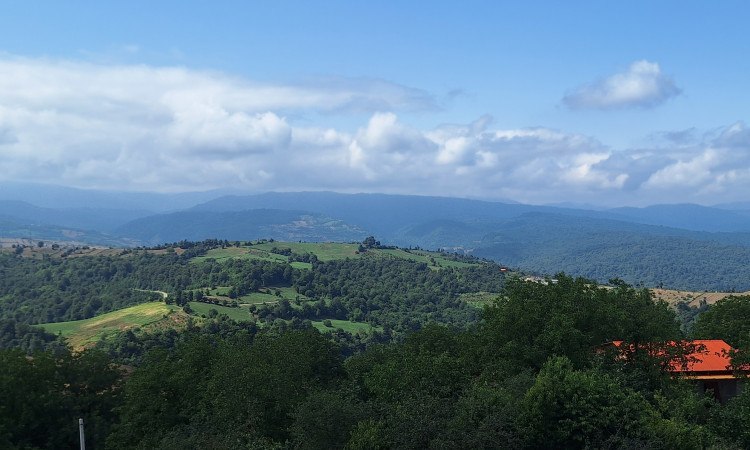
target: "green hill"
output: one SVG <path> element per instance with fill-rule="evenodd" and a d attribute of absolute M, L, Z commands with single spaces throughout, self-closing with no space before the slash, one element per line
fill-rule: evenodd
<path fill-rule="evenodd" d="M 160 302 L 151 302 L 108 313 L 88 319 L 75 321 L 40 324 L 47 332 L 62 335 L 73 348 L 80 348 L 89 346 L 108 336 L 112 336 L 123 331 L 138 327 L 153 326 L 158 323 L 175 322 L 174 318 L 168 317 L 173 314 L 181 315 L 180 308 Z"/>

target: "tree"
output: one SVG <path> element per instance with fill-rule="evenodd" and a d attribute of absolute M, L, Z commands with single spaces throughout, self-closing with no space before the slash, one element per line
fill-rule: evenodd
<path fill-rule="evenodd" d="M 0 448 L 71 448 L 78 440 L 77 419 L 85 418 L 87 442 L 94 448 L 103 447 L 104 440 L 115 420 L 113 409 L 116 402 L 121 373 L 106 356 L 99 352 L 88 351 L 74 355 L 66 350 L 56 356 L 46 352 L 37 352 L 30 358 L 20 349 L 0 351 Z"/>
<path fill-rule="evenodd" d="M 733 347 L 750 349 L 750 296 L 736 296 L 732 295 L 718 301 L 706 311 L 698 315 L 693 327 L 692 337 L 699 339 L 722 339 Z"/>
<path fill-rule="evenodd" d="M 303 434 L 321 420 L 312 416 L 311 404 L 302 412 L 299 407 L 312 392 L 319 392 L 331 386 L 342 376 L 340 351 L 327 338 L 315 330 L 256 334 L 254 341 L 240 335 L 228 341 L 216 336 L 194 337 L 170 352 L 158 349 L 148 356 L 148 362 L 133 372 L 125 387 L 125 403 L 121 409 L 120 424 L 107 441 L 114 448 L 236 448 L 239 444 L 252 442 L 260 448 L 267 448 L 290 440 L 296 411 L 300 411 L 298 424 Z"/>
<path fill-rule="evenodd" d="M 646 447 L 642 444 L 650 438 L 647 427 L 650 417 L 650 408 L 645 399 L 636 393 L 620 386 L 614 378 L 592 371 L 575 371 L 570 360 L 565 357 L 553 357 L 545 363 L 532 386 L 524 395 L 521 420 L 525 425 L 526 440 L 534 448 L 604 448 L 633 446 Z"/>
<path fill-rule="evenodd" d="M 555 282 L 537 283 L 515 279 L 508 282 L 503 296 L 485 309 L 482 315 L 485 320 L 480 329 L 480 334 L 486 342 L 486 348 L 491 349 L 487 357 L 514 361 L 519 369 L 530 367 L 537 370 L 552 356 L 566 356 L 576 369 L 584 367 L 592 357 L 592 347 L 614 340 L 621 340 L 635 343 L 680 339 L 680 330 L 674 314 L 664 302 L 654 303 L 647 290 L 637 290 L 615 279 L 615 288 L 606 289 L 589 280 L 558 274 Z"/>
<path fill-rule="evenodd" d="M 294 419 L 291 428 L 293 447 L 301 449 L 330 449 L 343 448 L 349 439 L 352 431 L 356 424 L 372 415 L 365 404 L 356 398 L 348 397 L 345 390 L 324 390 L 311 392 L 297 407 L 292 415 Z"/>
<path fill-rule="evenodd" d="M 370 249 L 375 247 L 380 246 L 380 242 L 375 240 L 374 236 L 369 236 L 364 239 L 362 243 L 365 247 L 365 248 Z"/>
<path fill-rule="evenodd" d="M 709 423 L 711 430 L 719 437 L 733 442 L 737 448 L 750 448 L 750 390 L 744 389 L 740 396 L 731 399 L 725 407 L 714 408 Z M 725 448 L 731 448 L 728 444 Z"/>

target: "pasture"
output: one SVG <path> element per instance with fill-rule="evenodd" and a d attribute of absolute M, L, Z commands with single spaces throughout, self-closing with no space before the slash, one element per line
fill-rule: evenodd
<path fill-rule="evenodd" d="M 477 292 L 475 293 L 468 293 L 460 294 L 459 299 L 477 308 L 482 309 L 486 305 L 492 302 L 502 294 L 497 293 L 487 292 Z"/>
<path fill-rule="evenodd" d="M 263 260 L 277 262 L 289 262 L 289 257 L 271 252 L 275 249 L 282 250 L 290 249 L 294 254 L 313 254 L 321 261 L 329 261 L 349 258 L 353 259 L 367 256 L 391 257 L 411 260 L 426 263 L 431 269 L 448 268 L 460 268 L 469 267 L 477 263 L 452 260 L 451 254 L 421 250 L 407 250 L 396 248 L 375 248 L 359 253 L 359 243 L 317 243 L 285 242 L 263 242 L 250 245 L 245 244 L 238 247 L 231 247 L 212 249 L 202 256 L 194 258 L 193 261 L 199 262 L 210 258 L 219 261 L 234 258 L 243 258 Z M 294 261 L 289 263 L 296 269 L 312 269 L 312 264 L 303 262 Z"/>
<path fill-rule="evenodd" d="M 105 337 L 133 328 L 147 326 L 163 320 L 181 308 L 161 302 L 149 302 L 87 319 L 76 321 L 43 324 L 39 325 L 50 333 L 62 335 L 73 348 L 80 349 L 91 345 Z"/>
<path fill-rule="evenodd" d="M 319 331 L 323 333 L 329 332 L 335 329 L 339 329 L 353 334 L 357 333 L 360 329 L 370 333 L 373 330 L 382 331 L 382 327 L 373 327 L 369 324 L 364 322 L 353 322 L 346 320 L 331 319 L 330 322 L 332 326 L 330 327 L 325 326 L 324 321 L 312 321 L 312 325 Z"/>
<path fill-rule="evenodd" d="M 209 317 L 209 313 L 212 308 L 220 314 L 225 314 L 230 318 L 236 321 L 249 321 L 254 320 L 247 307 L 243 306 L 237 307 L 229 307 L 199 302 L 189 302 L 190 307 L 196 315 Z"/>

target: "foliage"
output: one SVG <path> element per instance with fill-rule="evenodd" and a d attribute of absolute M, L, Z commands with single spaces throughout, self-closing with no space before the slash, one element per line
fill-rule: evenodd
<path fill-rule="evenodd" d="M 175 255 L 154 256 L 146 253 L 130 257 L 108 256 L 97 256 L 78 258 L 49 258 L 37 259 L 23 258 L 7 252 L 0 252 L 0 271 L 3 275 L 0 279 L 0 318 L 13 319 L 19 322 L 31 324 L 78 320 L 152 300 L 161 299 L 160 295 L 150 292 L 144 292 L 137 289 L 149 289 L 164 288 L 164 281 L 179 263 Z"/>
<path fill-rule="evenodd" d="M 730 400 L 726 406 L 722 408 L 715 408 L 711 416 L 709 426 L 716 436 L 720 436 L 727 441 L 727 447 L 744 448 L 750 448 L 750 389 L 744 389 L 740 396 Z"/>
<path fill-rule="evenodd" d="M 73 418 L 84 417 L 91 446 L 97 448 L 697 448 L 747 447 L 748 441 L 742 429 L 728 426 L 747 422 L 746 394 L 722 406 L 699 394 L 690 380 L 674 380 L 666 370 L 668 363 L 689 355 L 673 311 L 663 302 L 654 302 L 649 292 L 612 279 L 610 288 L 563 274 L 539 283 L 509 278 L 493 264 L 472 260 L 471 264 L 439 267 L 424 261 L 387 256 L 384 249 L 369 249 L 355 258 L 322 260 L 275 244 L 282 260 L 194 257 L 232 244 L 213 240 L 199 244 L 182 242 L 157 250 L 134 250 L 126 255 L 32 260 L 10 255 L 1 268 L 14 283 L 1 281 L 0 312 L 30 321 L 62 300 L 77 310 L 101 289 L 125 295 L 94 308 L 101 313 L 119 302 L 145 302 L 149 296 L 136 288 L 169 292 L 164 308 L 204 308 L 199 316 L 176 311 L 167 318 L 183 321 L 180 327 L 137 327 L 104 337 L 93 350 L 77 354 L 58 349 L 27 358 L 24 349 L 0 351 L 0 447 L 68 448 L 76 442 Z M 700 315 L 695 328 L 704 338 L 743 336 L 744 299 L 723 301 Z M 14 319 L 0 322 L 4 343 L 56 348 L 50 338 Z M 233 288 L 239 305 L 248 292 L 269 297 L 267 304 L 224 307 L 217 303 Z M 480 313 L 461 298 L 493 298 Z M 335 326 L 351 319 L 368 326 L 347 332 Z M 124 382 L 114 361 L 134 368 Z M 248 311 L 247 320 L 232 320 L 225 311 Z M 293 268 L 291 257 L 307 259 L 308 268 Z M 617 349 L 602 345 L 613 340 L 626 341 Z M 321 334 L 312 322 L 332 324 Z M 73 276 L 79 286 L 61 282 Z M 24 272 L 30 281 L 21 286 Z"/>
<path fill-rule="evenodd" d="M 649 417 L 649 406 L 643 397 L 632 391 L 619 385 L 613 377 L 593 371 L 575 370 L 570 360 L 563 356 L 551 358 L 544 364 L 533 385 L 525 394 L 522 404 L 522 421 L 527 442 L 534 448 L 593 448 L 633 446 L 637 442 L 644 440 Z"/>
<path fill-rule="evenodd" d="M 717 302 L 706 311 L 698 315 L 693 326 L 693 337 L 699 339 L 722 339 L 732 347 L 750 349 L 750 296 L 729 296 Z"/>
<path fill-rule="evenodd" d="M 293 423 L 292 414 L 310 393 L 329 387 L 341 374 L 341 362 L 335 348 L 325 337 L 313 331 L 289 332 L 278 335 L 265 334 L 252 341 L 242 340 L 232 343 L 225 341 L 214 343 L 209 339 L 197 337 L 179 346 L 172 354 L 154 353 L 148 363 L 132 374 L 121 411 L 121 423 L 107 441 L 112 448 L 162 448 L 179 444 L 191 447 L 198 445 L 209 448 L 222 447 L 218 442 L 247 443 L 263 439 L 283 442 L 290 438 L 289 428 Z"/>
<path fill-rule="evenodd" d="M 53 448 L 57 449 L 78 448 L 78 418 L 84 418 L 87 442 L 94 448 L 101 448 L 115 418 L 113 409 L 119 400 L 117 396 L 121 373 L 104 354 L 96 352 L 86 352 L 75 355 L 65 351 L 58 356 L 47 353 L 37 352 L 30 358 L 20 349 L 0 350 L 0 448 Z"/>
<path fill-rule="evenodd" d="M 566 356 L 576 368 L 582 367 L 587 363 L 593 347 L 614 340 L 622 340 L 635 343 L 676 339 L 680 336 L 679 326 L 674 318 L 674 314 L 664 302 L 656 303 L 651 300 L 648 290 L 637 290 L 619 281 L 614 280 L 615 287 L 610 289 L 597 286 L 594 282 L 559 274 L 554 279 L 541 283 L 526 282 L 519 279 L 512 280 L 508 283 L 504 296 L 485 308 L 483 315 L 482 333 L 487 349 L 491 349 L 487 357 L 515 361 L 519 367 L 533 367 L 538 369 L 552 356 Z"/>
<path fill-rule="evenodd" d="M 65 344 L 54 334 L 46 332 L 43 328 L 30 326 L 24 323 L 19 323 L 11 319 L 0 319 L 0 349 L 18 348 L 23 350 L 30 355 L 39 350 L 50 350 L 54 352 L 58 352 L 66 348 Z"/>

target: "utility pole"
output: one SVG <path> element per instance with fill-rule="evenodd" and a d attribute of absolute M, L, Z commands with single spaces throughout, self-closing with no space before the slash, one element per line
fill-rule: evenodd
<path fill-rule="evenodd" d="M 85 450 L 85 441 L 84 426 L 84 422 L 83 418 L 79 418 L 79 426 L 80 446 L 80 450 Z"/>

